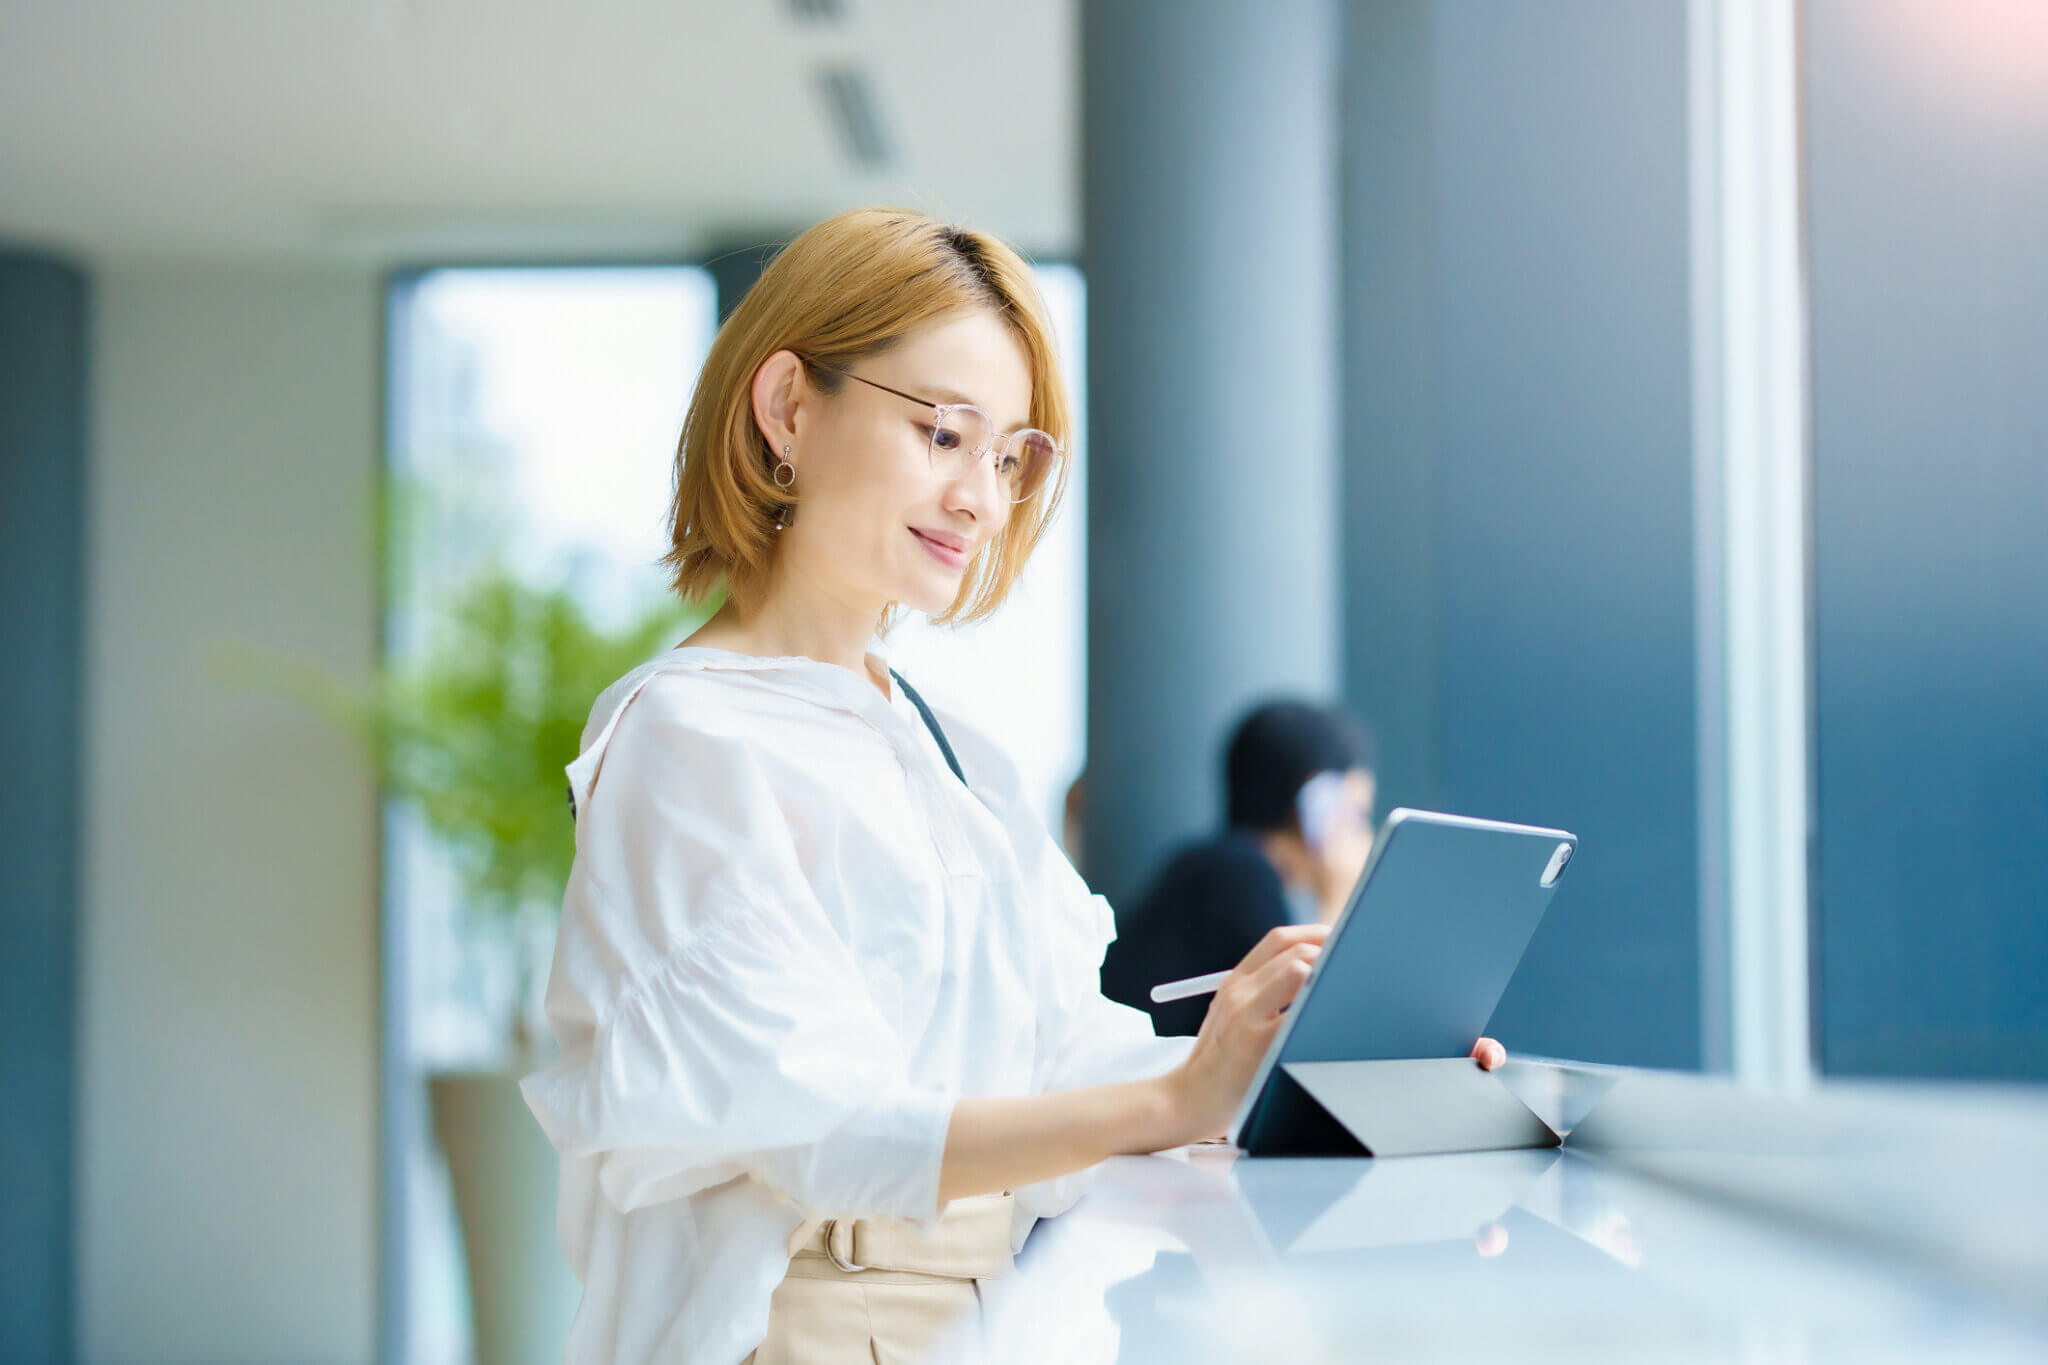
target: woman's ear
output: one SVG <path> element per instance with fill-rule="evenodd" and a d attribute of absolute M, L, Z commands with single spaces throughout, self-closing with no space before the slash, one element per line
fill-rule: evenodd
<path fill-rule="evenodd" d="M 787 457 L 794 466 L 797 460 L 795 436 L 799 409 L 809 392 L 802 362 L 794 352 L 785 349 L 774 352 L 756 369 L 750 395 L 754 422 L 770 451 L 779 453 L 791 446 L 791 452 Z"/>

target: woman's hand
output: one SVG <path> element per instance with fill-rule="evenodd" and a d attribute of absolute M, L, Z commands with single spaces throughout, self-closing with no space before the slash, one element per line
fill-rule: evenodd
<path fill-rule="evenodd" d="M 965 1097 L 954 1103 L 939 1183 L 939 1201 L 1035 1183 L 1090 1166 L 1113 1154 L 1155 1152 L 1224 1134 L 1280 1024 L 1283 1010 L 1294 1001 L 1330 931 L 1318 923 L 1274 928 L 1252 950 L 1217 990 L 1192 1051 L 1181 1065 L 1163 1076 L 1023 1097 Z M 1480 1038 L 1471 1054 L 1480 1067 L 1492 1070 L 1505 1062 L 1505 1050 L 1491 1038 Z"/>
<path fill-rule="evenodd" d="M 1283 1011 L 1297 995 L 1330 931 L 1326 924 L 1280 926 L 1268 932 L 1216 990 L 1190 1056 L 1167 1077 L 1184 1142 L 1200 1140 L 1227 1129 L 1279 1025 Z"/>

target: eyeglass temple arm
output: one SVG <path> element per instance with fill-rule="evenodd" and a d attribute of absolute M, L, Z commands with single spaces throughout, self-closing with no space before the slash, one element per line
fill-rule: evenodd
<path fill-rule="evenodd" d="M 846 370 L 832 371 L 924 407 L 932 408 L 937 415 L 949 409 L 971 407 L 980 410 L 975 404 L 941 404 L 932 402 L 865 378 Z M 1005 434 L 996 432 L 990 422 L 990 449 L 1000 440 L 1006 450 L 1014 437 L 1023 431 L 1040 429 L 1027 427 L 1015 432 Z M 1053 448 L 1055 453 L 1064 456 L 1066 450 L 1055 441 Z"/>

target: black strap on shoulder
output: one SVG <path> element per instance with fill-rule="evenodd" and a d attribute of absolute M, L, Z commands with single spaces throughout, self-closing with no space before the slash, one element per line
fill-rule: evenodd
<path fill-rule="evenodd" d="M 919 713 L 935 739 L 947 763 L 963 785 L 967 785 L 963 770 L 942 729 L 929 706 L 917 691 L 893 667 L 889 673 Z"/>

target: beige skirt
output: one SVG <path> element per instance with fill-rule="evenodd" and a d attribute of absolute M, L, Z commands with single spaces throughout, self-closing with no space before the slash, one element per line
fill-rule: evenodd
<path fill-rule="evenodd" d="M 808 1221 L 793 1235 L 790 1268 L 772 1298 L 767 1335 L 741 1365 L 923 1365 L 947 1339 L 979 1328 L 982 1283 L 1011 1270 L 1009 1242 L 1013 1197 L 1007 1193 L 953 1200 L 928 1237 L 892 1220 Z"/>

